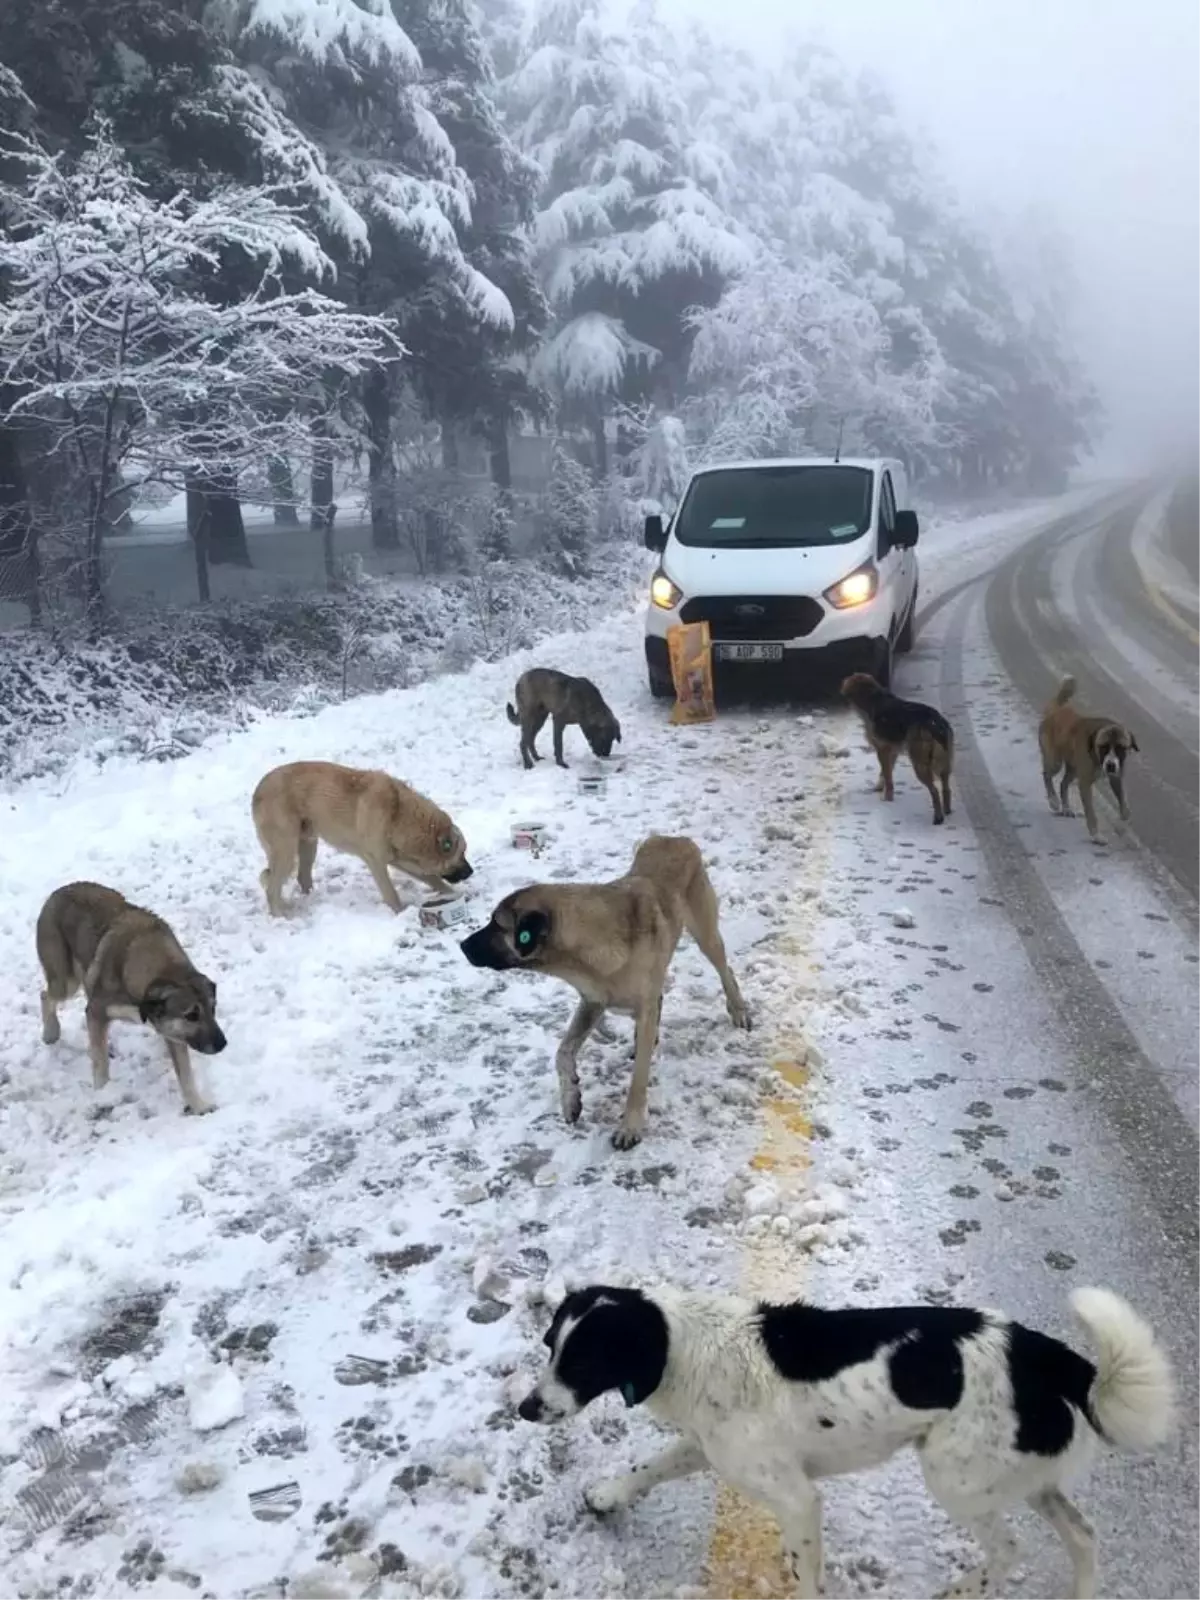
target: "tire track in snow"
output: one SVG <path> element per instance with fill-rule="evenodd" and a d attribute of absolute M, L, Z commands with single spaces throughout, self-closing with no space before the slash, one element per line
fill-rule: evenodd
<path fill-rule="evenodd" d="M 1179 1261 L 1179 1269 L 1195 1285 L 1197 1266 L 1197 1136 L 1184 1120 L 1168 1088 L 1135 1040 L 1112 997 L 1095 973 L 1024 850 L 979 752 L 963 687 L 964 641 L 968 618 L 978 611 L 972 599 L 964 599 L 949 623 L 942 655 L 941 703 L 956 732 L 956 780 L 984 856 L 1035 973 L 1051 998 L 1066 1042 L 1092 1095 L 1097 1096 Z"/>

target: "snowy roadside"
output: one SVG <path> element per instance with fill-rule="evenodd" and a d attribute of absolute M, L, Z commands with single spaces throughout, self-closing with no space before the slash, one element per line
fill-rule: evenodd
<path fill-rule="evenodd" d="M 616 1544 L 577 1516 L 579 1483 L 622 1440 L 650 1433 L 604 1410 L 572 1436 L 529 1430 L 514 1419 L 509 1374 L 538 1350 L 540 1298 L 567 1275 L 622 1272 L 717 1284 L 735 1278 L 742 1173 L 753 1147 L 765 1064 L 760 1039 L 728 1029 L 715 979 L 689 946 L 676 967 L 646 1143 L 623 1157 L 607 1142 L 626 1085 L 626 1029 L 584 1058 L 584 1121 L 572 1132 L 559 1123 L 551 1055 L 572 1001 L 556 984 L 499 980 L 470 970 L 449 935 L 422 933 L 411 910 L 395 923 L 356 863 L 323 853 L 313 900 L 293 922 L 266 921 L 247 800 L 258 775 L 277 760 L 315 754 L 392 768 L 447 804 L 471 841 L 474 914 L 530 876 L 530 862 L 508 846 L 509 823 L 538 812 L 551 820 L 551 845 L 537 869 L 550 877 L 605 878 L 623 869 L 639 836 L 684 830 L 701 842 L 722 898 L 726 939 L 751 1001 L 769 1018 L 778 959 L 758 948 L 785 913 L 802 839 L 766 841 L 762 819 L 804 811 L 797 774 L 821 759 L 815 727 L 731 717 L 701 731 L 671 730 L 643 690 L 639 618 L 627 616 L 590 634 L 556 639 L 537 653 L 604 682 L 626 731 L 604 800 L 578 793 L 577 770 L 522 772 L 501 705 L 526 657 L 294 720 L 266 720 L 167 766 L 114 761 L 47 807 L 39 785 L 11 796 L 1 850 L 0 979 L 14 1024 L 3 1054 L 0 1311 L 6 1334 L 0 1432 L 7 1571 L 32 1587 L 89 1574 L 100 1588 L 147 1577 L 140 1541 L 215 1592 L 248 1592 L 344 1556 L 396 1565 L 389 1592 L 439 1585 L 472 1593 L 611 1591 Z M 218 1114 L 184 1120 L 165 1061 L 138 1029 L 117 1030 L 113 1086 L 97 1106 L 88 1087 L 80 1016 L 70 1013 L 57 1051 L 39 1044 L 32 922 L 48 888 L 83 873 L 160 908 L 217 983 L 230 1048 L 208 1068 Z M 632 1550 L 639 1589 L 669 1592 L 703 1563 L 704 1487 L 680 1508 L 674 1536 Z M 188 1423 L 208 1402 L 227 1408 L 229 1425 L 203 1438 Z M 215 1355 L 237 1375 L 205 1401 Z"/>
<path fill-rule="evenodd" d="M 946 1208 L 937 1160 L 922 1191 L 897 1194 L 889 1183 L 891 1083 L 907 1108 L 959 1080 L 963 1021 L 940 1002 L 916 1019 L 916 982 L 963 988 L 935 857 L 970 879 L 970 841 L 961 822 L 932 836 L 924 803 L 906 784 L 895 808 L 877 805 L 857 733 L 840 710 L 725 714 L 710 728 L 676 731 L 645 695 L 639 618 L 627 615 L 507 661 L 297 718 L 265 718 L 169 765 L 115 759 L 48 803 L 43 783 L 11 794 L 0 849 L 0 987 L 13 1025 L 0 1053 L 0 1560 L 16 1587 L 73 1594 L 145 1587 L 153 1593 L 317 1594 L 677 1594 L 705 1581 L 715 1490 L 704 1481 L 672 1485 L 610 1527 L 586 1518 L 578 1495 L 588 1478 L 653 1449 L 654 1429 L 607 1401 L 572 1429 L 533 1430 L 515 1420 L 512 1397 L 539 1358 L 544 1306 L 569 1279 L 624 1275 L 732 1287 L 764 1234 L 810 1292 L 832 1298 L 956 1293 L 954 1270 L 930 1265 L 924 1225 L 912 1242 L 891 1216 Z M 561 1126 L 551 1056 L 573 1002 L 565 987 L 473 972 L 447 936 L 387 916 L 361 866 L 322 852 L 312 901 L 287 924 L 265 919 L 247 799 L 258 776 L 276 761 L 316 755 L 391 768 L 448 806 L 471 842 L 473 920 L 532 872 L 507 841 L 510 822 L 540 815 L 552 824 L 539 875 L 587 880 L 617 874 L 647 831 L 687 832 L 701 844 L 717 886 L 728 953 L 759 1023 L 750 1038 L 728 1029 L 715 977 L 686 944 L 666 1008 L 645 1144 L 621 1156 L 607 1142 L 627 1083 L 627 1029 L 584 1053 L 582 1123 Z M 113 1086 L 94 1100 L 76 1008 L 55 1051 L 40 1045 L 32 922 L 47 890 L 81 874 L 108 881 L 162 911 L 218 985 L 229 1049 L 207 1067 L 217 1115 L 184 1120 L 164 1058 L 139 1029 L 116 1029 Z M 591 759 L 569 738 L 573 770 L 522 772 L 502 707 L 516 672 L 536 659 L 595 676 L 620 714 L 626 735 L 603 799 L 577 791 Z M 928 1593 L 931 1522 L 919 1489 L 903 1488 L 895 1504 L 913 1531 L 899 1549 L 879 1511 L 880 1480 L 852 1480 L 831 1494 L 832 1586 L 850 1593 Z M 773 1174 L 761 1153 L 773 1106 L 812 1116 L 812 1170 Z M 1011 517 L 958 525 L 945 554 L 960 581 L 1013 534 Z M 931 538 L 925 588 L 944 580 L 943 555 Z M 916 930 L 890 915 L 916 901 Z M 807 1090 L 785 1070 L 803 1058 Z"/>
<path fill-rule="evenodd" d="M 367 579 L 341 594 L 303 593 L 134 617 L 110 639 L 95 643 L 22 629 L 0 634 L 0 784 L 10 788 L 39 777 L 56 793 L 113 759 L 178 760 L 229 730 L 268 716 L 306 717 L 349 696 L 395 687 L 409 687 L 479 660 L 495 660 L 566 628 L 586 630 L 601 616 L 641 602 L 653 559 L 637 546 L 618 544 L 598 548 L 591 573 L 567 579 L 531 562 L 501 563 L 474 577 Z M 957 580 L 981 543 L 1011 548 L 1054 507 L 1098 493 L 1094 485 L 1056 502 L 1033 502 L 974 518 L 943 507 L 929 517 L 922 533 L 925 602 Z"/>
<path fill-rule="evenodd" d="M 403 579 L 363 576 L 338 592 L 306 591 L 184 609 L 134 613 L 97 643 L 49 630 L 0 631 L 0 781 L 12 786 L 41 776 L 60 789 L 113 759 L 175 760 L 235 727 L 244 727 L 264 716 L 304 716 L 365 692 L 410 686 L 481 660 L 497 660 L 552 633 L 595 626 L 596 619 L 641 600 L 652 561 L 645 551 L 626 542 L 598 546 L 588 571 L 569 576 L 525 559 L 493 563 L 472 575 Z"/>

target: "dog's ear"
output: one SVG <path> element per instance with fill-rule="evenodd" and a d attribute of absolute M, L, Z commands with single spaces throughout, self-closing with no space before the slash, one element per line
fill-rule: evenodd
<path fill-rule="evenodd" d="M 1129 751 L 1140 753 L 1139 746 L 1135 737 L 1131 730 L 1129 730 Z"/>
<path fill-rule="evenodd" d="M 1089 733 L 1086 743 L 1087 752 L 1092 761 L 1095 762 L 1097 758 L 1096 748 L 1099 729 Z"/>
<path fill-rule="evenodd" d="M 518 956 L 524 959 L 533 955 L 545 941 L 550 929 L 550 918 L 548 914 L 538 909 L 530 909 L 519 914 L 516 918 L 513 935 L 513 943 Z"/>
<path fill-rule="evenodd" d="M 152 1024 L 166 1015 L 170 986 L 164 983 L 156 983 L 149 987 L 139 1004 L 138 1009 L 140 1018 L 143 1023 Z"/>
<path fill-rule="evenodd" d="M 197 977 L 201 987 L 205 990 L 208 995 L 210 1008 L 215 1009 L 217 996 L 217 985 L 204 974 L 198 972 Z"/>
<path fill-rule="evenodd" d="M 621 743 L 621 727 L 619 722 L 614 718 L 614 742 Z"/>

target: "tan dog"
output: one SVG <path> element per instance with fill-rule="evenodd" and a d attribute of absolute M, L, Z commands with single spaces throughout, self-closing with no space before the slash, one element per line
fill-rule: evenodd
<path fill-rule="evenodd" d="M 889 802 L 894 799 L 893 771 L 901 753 L 906 750 L 917 777 L 932 797 L 934 825 L 940 825 L 951 811 L 950 779 L 953 767 L 954 745 L 952 728 L 939 711 L 920 702 L 905 700 L 882 687 L 870 674 L 856 673 L 843 680 L 841 693 L 858 713 L 867 739 L 879 759 L 880 776 L 875 789 Z"/>
<path fill-rule="evenodd" d="M 722 981 L 729 1017 L 736 1027 L 750 1029 L 751 1018 L 729 966 L 719 928 L 718 903 L 696 844 L 688 838 L 652 836 L 638 847 L 628 875 L 605 884 L 540 884 L 519 890 L 498 904 L 488 925 L 461 942 L 461 948 L 472 965 L 499 970 L 522 967 L 565 979 L 582 997 L 556 1055 L 564 1119 L 573 1124 L 582 1112 L 577 1067 L 578 1051 L 609 1009 L 633 1014 L 636 1026 L 635 1064 L 624 1113 L 612 1140 L 618 1149 L 630 1148 L 642 1138 L 652 1054 L 656 1045 L 666 975 L 683 930 L 689 932 Z"/>
<path fill-rule="evenodd" d="M 55 890 L 43 905 L 36 926 L 36 946 L 47 984 L 41 995 L 44 1043 L 55 1044 L 61 1036 L 58 1008 L 82 986 L 86 996 L 86 1019 L 94 1087 L 101 1090 L 109 1081 L 108 1032 L 110 1020 L 137 1020 L 152 1026 L 165 1041 L 187 1110 L 198 1115 L 212 1109 L 196 1088 L 188 1048 L 215 1055 L 225 1049 L 226 1039 L 215 1018 L 216 985 L 192 965 L 165 920 L 130 903 L 119 892 L 95 883 L 77 882 Z"/>
<path fill-rule="evenodd" d="M 463 836 L 441 809 L 407 785 L 381 771 L 364 770 L 321 761 L 301 761 L 274 768 L 259 782 L 252 799 L 252 817 L 268 863 L 260 876 L 271 915 L 284 915 L 282 888 L 294 870 L 302 893 L 309 894 L 319 839 L 335 849 L 359 857 L 371 871 L 385 904 L 396 914 L 404 909 L 388 872 L 391 866 L 439 892 L 472 876 Z"/>
<path fill-rule="evenodd" d="M 1106 717 L 1081 715 L 1070 703 L 1077 689 L 1074 678 L 1066 676 L 1044 713 L 1038 732 L 1045 789 L 1050 808 L 1056 815 L 1073 816 L 1069 803 L 1069 787 L 1076 780 L 1091 840 L 1102 843 L 1092 796 L 1093 786 L 1103 773 L 1118 804 L 1121 820 L 1129 821 L 1131 814 L 1125 795 L 1123 777 L 1127 756 L 1139 749 L 1135 736 L 1126 728 Z M 1063 773 L 1057 796 L 1052 782 L 1061 769 Z"/>
<path fill-rule="evenodd" d="M 567 725 L 578 724 L 595 756 L 603 758 L 610 756 L 614 742 L 621 743 L 620 724 L 594 684 L 586 678 L 570 676 L 552 669 L 535 668 L 522 673 L 515 688 L 516 708 L 506 703 L 506 712 L 509 722 L 520 727 L 520 751 L 525 768 L 530 770 L 541 757 L 535 748 L 535 739 L 547 719 L 552 718 L 553 747 L 556 763 L 566 769 L 563 751 L 563 735 Z"/>

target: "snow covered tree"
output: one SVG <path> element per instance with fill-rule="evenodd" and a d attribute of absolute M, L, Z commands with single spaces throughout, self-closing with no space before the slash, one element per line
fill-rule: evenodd
<path fill-rule="evenodd" d="M 847 452 L 871 452 L 931 441 L 935 433 L 933 410 L 937 387 L 926 369 L 899 374 L 889 368 L 889 340 L 881 315 L 851 284 L 849 274 L 835 257 L 815 258 L 796 268 L 766 255 L 757 267 L 734 284 L 715 308 L 697 313 L 692 372 L 704 389 L 711 426 L 705 454 L 711 458 L 832 451 L 839 440 Z"/>
<path fill-rule="evenodd" d="M 502 296 L 485 316 L 464 300 L 460 285 L 452 276 L 436 275 L 400 316 L 400 331 L 410 352 L 410 379 L 442 427 L 446 467 L 457 467 L 457 429 L 463 425 L 487 442 L 494 484 L 503 496 L 512 491 L 507 428 L 516 416 L 542 414 L 542 395 L 531 387 L 524 357 L 546 322 L 547 307 L 533 270 L 528 233 L 541 174 L 505 131 L 496 104 L 496 79 L 484 34 L 468 0 L 392 0 L 420 52 L 429 106 L 448 136 L 471 187 L 470 218 L 458 231 L 465 258 Z"/>
<path fill-rule="evenodd" d="M 7 224 L 0 242 L 0 388 L 7 405 L 0 427 L 37 424 L 49 450 L 85 487 L 86 510 L 81 541 L 87 603 L 94 618 L 104 609 L 102 547 L 115 502 L 133 485 L 161 481 L 179 488 L 260 468 L 271 454 L 296 448 L 311 415 L 323 413 L 323 379 L 331 369 L 355 376 L 399 355 L 398 345 L 383 320 L 355 314 L 316 289 L 288 289 L 287 272 L 333 281 L 334 265 L 295 209 L 262 188 L 225 188 L 202 200 L 180 194 L 164 202 L 151 196 L 102 125 L 79 160 L 51 154 L 26 136 L 9 141 L 12 161 L 25 169 L 25 182 L 0 184 L 0 211 Z M 248 290 L 234 301 L 206 291 L 233 276 L 245 277 Z M 198 582 L 207 597 L 207 550 L 202 526 L 195 540 Z"/>
<path fill-rule="evenodd" d="M 749 248 L 713 193 L 712 173 L 691 163 L 686 105 L 675 87 L 671 64 L 604 24 L 598 0 L 543 0 L 535 15 L 528 56 L 503 87 L 518 138 L 546 176 L 532 235 L 541 279 L 554 314 L 554 331 L 537 353 L 533 370 L 593 429 L 598 470 L 608 467 L 603 420 L 608 399 L 656 397 L 670 405 L 683 389 L 692 334 L 687 312 L 695 305 L 714 304 L 731 277 L 749 262 Z M 632 22 L 647 37 L 658 26 L 652 12 L 642 7 Z"/>
<path fill-rule="evenodd" d="M 932 151 L 913 138 L 884 88 L 816 44 L 798 45 L 767 72 L 694 30 L 685 42 L 681 80 L 699 140 L 732 156 L 724 171 L 730 204 L 755 232 L 764 250 L 756 288 L 735 284 L 716 315 L 697 323 L 701 339 L 692 376 L 717 385 L 708 412 L 736 386 L 736 403 L 719 414 L 725 444 L 757 438 L 814 442 L 812 405 L 803 398 L 817 373 L 823 409 L 846 415 L 846 438 L 875 439 L 904 454 L 912 470 L 975 481 L 1029 476 L 1034 453 L 1024 422 L 1029 418 L 1061 464 L 1077 449 L 1089 410 L 1080 389 L 1070 383 L 1063 339 L 1043 317 L 1038 333 L 1016 308 L 1008 275 L 940 178 Z M 742 368 L 721 367 L 715 352 L 722 347 L 727 360 L 746 359 Z"/>
<path fill-rule="evenodd" d="M 423 386 L 447 407 L 462 397 L 472 369 L 491 375 L 494 349 L 512 335 L 515 317 L 508 295 L 489 274 L 508 275 L 514 294 L 520 291 L 520 255 L 504 237 L 516 238 L 522 176 L 484 93 L 491 70 L 466 0 L 210 0 L 205 19 L 219 28 L 235 58 L 321 149 L 325 186 L 298 190 L 312 204 L 331 251 L 346 264 L 342 289 L 356 309 L 389 316 L 412 353 L 409 385 Z M 375 544 L 393 548 L 400 540 L 393 419 L 398 397 L 378 373 L 364 388 L 371 515 Z"/>

